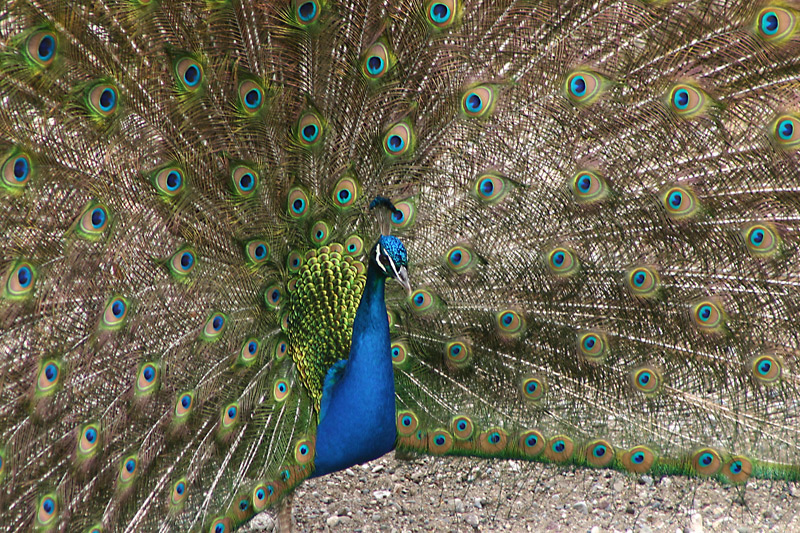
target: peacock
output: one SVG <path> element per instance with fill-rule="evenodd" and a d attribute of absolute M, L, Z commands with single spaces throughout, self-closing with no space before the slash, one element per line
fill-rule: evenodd
<path fill-rule="evenodd" d="M 264 509 L 279 508 L 281 528 L 291 529 L 291 495 L 303 480 L 360 464 L 397 449 L 408 453 L 515 459 L 650 475 L 704 477 L 743 487 L 750 478 L 800 480 L 800 465 L 800 5 L 792 0 L 124 0 L 6 0 L 0 9 L 0 528 L 6 531 L 234 531 Z"/>

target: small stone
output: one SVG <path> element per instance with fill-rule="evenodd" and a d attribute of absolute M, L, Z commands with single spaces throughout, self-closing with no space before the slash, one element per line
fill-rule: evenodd
<path fill-rule="evenodd" d="M 687 533 L 704 533 L 703 520 L 701 513 L 695 513 L 690 516 L 690 524 L 687 529 Z"/>
<path fill-rule="evenodd" d="M 465 522 L 474 528 L 477 529 L 479 525 L 479 519 L 477 515 L 472 513 L 468 513 L 464 517 Z"/>
<path fill-rule="evenodd" d="M 380 522 L 382 518 L 382 517 L 381 513 L 377 512 L 374 512 L 371 516 L 371 520 L 374 522 Z"/>
<path fill-rule="evenodd" d="M 326 520 L 326 522 L 327 526 L 331 528 L 336 527 L 341 523 L 341 517 L 335 515 L 330 517 Z"/>
<path fill-rule="evenodd" d="M 351 477 L 355 477 L 356 476 L 356 472 L 353 469 L 349 468 L 345 470 L 345 474 Z"/>
<path fill-rule="evenodd" d="M 577 511 L 582 514 L 588 514 L 589 512 L 588 506 L 586 502 L 584 501 L 579 501 L 581 502 L 577 502 L 571 507 Z"/>
<path fill-rule="evenodd" d="M 379 491 L 374 491 L 372 494 L 374 498 L 378 501 L 381 501 L 390 497 L 391 495 L 391 491 L 387 490 L 377 490 Z"/>
<path fill-rule="evenodd" d="M 474 499 L 474 506 L 478 509 L 482 509 L 482 502 L 483 504 L 482 498 L 478 497 L 477 497 L 475 498 Z"/>
<path fill-rule="evenodd" d="M 264 512 L 257 515 L 247 524 L 251 531 L 265 531 L 263 532 L 275 531 L 276 527 L 274 519 L 268 513 Z"/>
<path fill-rule="evenodd" d="M 599 526 L 595 525 L 589 531 L 589 533 L 601 533 L 601 529 Z"/>
<path fill-rule="evenodd" d="M 651 527 L 646 524 L 639 524 L 637 528 L 637 533 L 653 533 L 653 531 Z"/>
<path fill-rule="evenodd" d="M 382 472 L 385 468 L 383 465 L 379 464 L 375 466 L 371 471 L 373 474 Z"/>
<path fill-rule="evenodd" d="M 624 483 L 620 480 L 616 480 L 613 485 L 613 489 L 617 492 L 621 492 L 624 488 Z"/>
<path fill-rule="evenodd" d="M 648 475 L 642 475 L 640 479 L 640 483 L 645 485 L 649 487 L 651 487 L 654 485 L 654 481 L 652 477 Z"/>
<path fill-rule="evenodd" d="M 465 511 L 465 507 L 461 499 L 456 498 L 454 501 L 454 508 L 456 513 L 462 513 Z"/>

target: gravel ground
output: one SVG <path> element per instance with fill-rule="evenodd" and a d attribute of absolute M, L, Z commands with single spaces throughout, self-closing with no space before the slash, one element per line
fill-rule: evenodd
<path fill-rule="evenodd" d="M 373 462 L 303 483 L 295 492 L 294 511 L 297 531 L 423 532 L 524 531 L 634 532 L 668 531 L 681 533 L 782 531 L 800 533 L 800 483 L 758 480 L 749 482 L 744 490 L 714 481 L 674 477 L 655 479 L 647 475 L 633 476 L 614 471 L 562 468 L 518 461 L 492 461 L 461 458 L 415 458 L 402 462 L 390 454 Z M 247 532 L 271 531 L 274 526 L 270 517 L 263 513 L 251 522 Z"/>

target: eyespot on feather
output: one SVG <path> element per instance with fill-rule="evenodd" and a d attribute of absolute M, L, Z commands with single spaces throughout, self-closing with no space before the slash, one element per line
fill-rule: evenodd
<path fill-rule="evenodd" d="M 437 297 L 428 290 L 423 288 L 424 289 L 418 289 L 412 292 L 408 299 L 411 310 L 415 313 L 422 314 L 433 310 L 437 302 Z"/>
<path fill-rule="evenodd" d="M 255 239 L 246 243 L 245 248 L 245 254 L 248 261 L 251 265 L 255 266 L 263 264 L 269 257 L 270 249 L 266 241 L 259 239 Z"/>
<path fill-rule="evenodd" d="M 11 264 L 5 276 L 5 281 L 3 295 L 6 299 L 13 300 L 23 300 L 31 295 L 37 278 L 37 271 L 30 262 L 22 260 Z"/>
<path fill-rule="evenodd" d="M 479 175 L 475 180 L 472 191 L 477 198 L 488 205 L 496 204 L 506 197 L 511 187 L 509 182 L 503 177 L 495 173 L 487 172 Z"/>
<path fill-rule="evenodd" d="M 395 59 L 387 44 L 380 40 L 370 46 L 364 54 L 361 64 L 361 69 L 363 74 L 368 80 L 373 81 L 379 80 L 391 70 L 395 63 Z"/>
<path fill-rule="evenodd" d="M 273 349 L 273 356 L 276 361 L 281 361 L 285 358 L 288 351 L 288 342 L 284 336 L 280 335 L 276 340 Z"/>
<path fill-rule="evenodd" d="M 279 309 L 283 301 L 284 297 L 283 289 L 279 283 L 273 282 L 265 289 L 264 298 L 266 305 L 271 309 L 275 310 Z"/>
<path fill-rule="evenodd" d="M 674 186 L 666 191 L 662 197 L 663 204 L 669 217 L 678 220 L 690 217 L 696 213 L 698 206 L 697 201 L 694 195 L 689 189 L 679 186 Z"/>
<path fill-rule="evenodd" d="M 184 392 L 178 396 L 175 407 L 174 416 L 178 419 L 182 419 L 188 417 L 194 406 L 194 392 Z"/>
<path fill-rule="evenodd" d="M 275 401 L 279 402 L 283 401 L 287 398 L 290 393 L 290 387 L 288 381 L 284 379 L 279 379 L 275 381 L 273 388 L 273 396 Z"/>
<path fill-rule="evenodd" d="M 797 28 L 797 13 L 793 10 L 775 6 L 767 6 L 760 10 L 754 22 L 755 33 L 763 40 L 772 44 L 782 44 L 787 42 L 795 35 Z"/>
<path fill-rule="evenodd" d="M 589 204 L 601 200 L 607 196 L 608 190 L 605 180 L 598 172 L 586 169 L 587 170 L 581 170 L 574 175 L 571 181 L 571 190 L 576 201 L 582 204 Z"/>
<path fill-rule="evenodd" d="M 88 91 L 87 98 L 87 104 L 90 110 L 101 117 L 106 118 L 112 115 L 117 109 L 119 101 L 119 93 L 115 86 L 105 83 L 101 83 L 94 86 Z"/>
<path fill-rule="evenodd" d="M 321 140 L 323 133 L 323 126 L 322 121 L 316 113 L 312 112 L 307 112 L 298 120 L 297 127 L 297 139 L 301 146 L 310 147 L 315 146 Z"/>
<path fill-rule="evenodd" d="M 287 208 L 289 215 L 293 218 L 302 218 L 308 214 L 309 202 L 308 196 L 304 190 L 298 187 L 295 187 L 290 190 L 288 195 Z"/>
<path fill-rule="evenodd" d="M 308 438 L 303 438 L 296 443 L 294 449 L 294 457 L 296 462 L 301 465 L 306 465 L 313 461 L 315 454 L 315 444 L 313 440 Z"/>
<path fill-rule="evenodd" d="M 96 240 L 104 233 L 109 226 L 110 222 L 110 212 L 106 206 L 96 202 L 91 202 L 84 210 L 80 216 L 76 228 L 76 232 L 82 237 L 91 240 Z"/>
<path fill-rule="evenodd" d="M 127 300 L 120 296 L 114 296 L 108 300 L 102 318 L 102 325 L 103 329 L 112 330 L 117 330 L 123 325 L 128 314 L 129 306 Z"/>
<path fill-rule="evenodd" d="M 324 221 L 317 221 L 311 228 L 309 233 L 310 241 L 317 246 L 323 246 L 329 242 L 331 235 L 331 229 L 328 223 Z"/>
<path fill-rule="evenodd" d="M 793 115 L 786 114 L 778 116 L 773 122 L 772 135 L 774 140 L 778 146 L 786 150 L 794 150 L 800 147 L 800 117 Z"/>
<path fill-rule="evenodd" d="M 38 397 L 50 395 L 54 393 L 62 382 L 62 377 L 63 371 L 61 363 L 54 359 L 48 359 L 43 362 L 40 367 L 37 375 L 36 386 L 36 396 Z"/>
<path fill-rule="evenodd" d="M 173 198 L 184 192 L 186 181 L 184 172 L 179 166 L 171 165 L 157 171 L 152 178 L 152 182 L 159 194 L 166 198 Z"/>
<path fill-rule="evenodd" d="M 496 96 L 496 91 L 491 85 L 479 85 L 466 91 L 461 98 L 461 110 L 464 115 L 470 118 L 481 118 L 486 117 L 491 114 L 494 108 Z"/>
<path fill-rule="evenodd" d="M 783 370 L 783 361 L 774 354 L 762 354 L 752 359 L 750 365 L 752 375 L 758 384 L 771 386 L 780 383 Z"/>
<path fill-rule="evenodd" d="M 660 392 L 663 383 L 663 379 L 660 372 L 652 367 L 641 367 L 631 372 L 631 379 L 634 389 L 648 396 L 654 395 Z"/>
<path fill-rule="evenodd" d="M 653 268 L 646 266 L 637 266 L 628 270 L 626 278 L 628 288 L 633 295 L 642 298 L 650 298 L 658 295 L 659 283 L 659 279 L 657 271 Z"/>
<path fill-rule="evenodd" d="M 458 11 L 460 6 L 458 0 L 426 0 L 425 5 L 425 13 L 427 22 L 435 29 L 442 30 L 452 26 L 456 19 Z"/>
<path fill-rule="evenodd" d="M 303 258 L 299 251 L 294 250 L 289 253 L 287 257 L 287 268 L 291 274 L 295 274 L 301 270 L 303 263 Z"/>
<path fill-rule="evenodd" d="M 537 402 L 543 399 L 547 392 L 547 382 L 545 377 L 541 376 L 532 376 L 524 379 L 521 386 L 521 393 L 525 399 L 533 402 Z"/>
<path fill-rule="evenodd" d="M 135 391 L 136 395 L 142 395 L 151 394 L 158 389 L 160 374 L 160 370 L 157 364 L 153 362 L 147 362 L 141 365 L 136 380 Z"/>
<path fill-rule="evenodd" d="M 391 344 L 390 349 L 392 360 L 393 365 L 397 367 L 403 367 L 408 359 L 408 349 L 404 341 L 396 341 Z"/>
<path fill-rule="evenodd" d="M 465 245 L 458 245 L 449 249 L 445 256 L 445 263 L 451 271 L 457 274 L 461 274 L 467 272 L 475 266 L 475 256 L 470 248 Z"/>
<path fill-rule="evenodd" d="M 234 192 L 237 196 L 244 197 L 251 197 L 256 192 L 258 185 L 258 175 L 254 170 L 246 166 L 240 165 L 234 168 L 231 173 L 231 184 Z"/>
<path fill-rule="evenodd" d="M 458 440 L 467 440 L 472 437 L 474 430 L 474 424 L 469 416 L 463 415 L 459 415 L 452 418 L 450 426 L 454 437 Z"/>
<path fill-rule="evenodd" d="M 248 367 L 252 365 L 257 359 L 260 352 L 260 342 L 256 337 L 251 337 L 246 339 L 239 352 L 238 362 L 239 366 Z"/>
<path fill-rule="evenodd" d="M 758 223 L 745 227 L 742 232 L 742 235 L 749 253 L 755 257 L 766 257 L 773 256 L 778 250 L 781 243 L 780 237 L 776 229 L 770 225 Z"/>
<path fill-rule="evenodd" d="M 496 326 L 501 334 L 508 337 L 519 337 L 525 330 L 525 318 L 521 313 L 513 309 L 506 309 L 496 314 L 495 317 Z"/>
<path fill-rule="evenodd" d="M 416 209 L 414 203 L 411 199 L 405 199 L 394 204 L 395 210 L 392 214 L 390 219 L 392 227 L 399 229 L 408 228 L 414 221 L 416 213 Z"/>
<path fill-rule="evenodd" d="M 53 62 L 56 56 L 58 49 L 58 40 L 56 34 L 48 30 L 41 30 L 34 33 L 27 39 L 23 50 L 28 59 L 34 62 L 37 67 L 44 68 L 49 67 Z"/>
<path fill-rule="evenodd" d="M 225 328 L 227 321 L 226 316 L 220 312 L 216 312 L 211 314 L 211 315 L 206 322 L 201 333 L 201 338 L 209 342 L 217 340 L 220 338 Z"/>
<path fill-rule="evenodd" d="M 606 440 L 598 439 L 588 443 L 585 448 L 585 455 L 586 463 L 595 467 L 606 467 L 614 460 L 615 456 L 614 448 Z"/>
<path fill-rule="evenodd" d="M 577 70 L 568 75 L 564 84 L 564 90 L 568 99 L 574 103 L 580 105 L 588 105 L 596 101 L 602 95 L 606 88 L 607 84 L 606 80 L 601 76 L 594 72 L 586 70 Z"/>
<path fill-rule="evenodd" d="M 5 159 L 2 166 L 1 183 L 5 188 L 13 193 L 21 191 L 29 182 L 33 173 L 33 165 L 31 159 L 26 153 L 16 150 L 12 150 Z"/>
<path fill-rule="evenodd" d="M 725 318 L 724 312 L 718 304 L 710 299 L 698 301 L 693 307 L 692 312 L 692 317 L 696 325 L 701 331 L 710 332 L 714 332 L 718 331 L 724 326 Z"/>
<path fill-rule="evenodd" d="M 546 439 L 540 431 L 533 429 L 532 430 L 528 430 L 520 434 L 517 440 L 517 445 L 519 449 L 526 457 L 531 458 L 538 456 L 543 451 L 546 444 Z"/>
<path fill-rule="evenodd" d="M 568 461 L 572 456 L 574 449 L 574 444 L 571 438 L 564 435 L 558 435 L 551 438 L 547 443 L 544 449 L 544 454 L 549 460 L 560 463 Z"/>
<path fill-rule="evenodd" d="M 129 484 L 138 474 L 138 466 L 139 468 L 138 456 L 134 454 L 129 456 L 122 460 L 120 467 L 118 481 L 123 484 Z"/>
<path fill-rule="evenodd" d="M 403 437 L 410 437 L 416 432 L 419 426 L 419 419 L 412 411 L 402 410 L 397 412 L 396 421 L 396 425 L 398 434 Z"/>
<path fill-rule="evenodd" d="M 722 469 L 722 461 L 719 453 L 715 450 L 711 448 L 703 448 L 693 453 L 691 459 L 692 466 L 697 473 L 703 476 L 710 476 L 715 475 Z"/>
<path fill-rule="evenodd" d="M 180 85 L 184 90 L 192 92 L 201 87 L 203 79 L 203 66 L 197 61 L 190 57 L 184 57 L 176 61 L 174 69 L 176 77 Z"/>
<path fill-rule="evenodd" d="M 168 262 L 168 267 L 173 277 L 179 280 L 185 280 L 189 274 L 193 271 L 196 265 L 196 255 L 193 249 L 189 247 L 181 247 L 176 253 L 172 255 Z"/>
<path fill-rule="evenodd" d="M 496 427 L 492 427 L 481 433 L 478 438 L 478 447 L 481 452 L 489 454 L 498 454 L 504 451 L 508 443 L 508 434 L 502 428 Z"/>
<path fill-rule="evenodd" d="M 432 431 L 428 434 L 428 451 L 434 455 L 444 455 L 452 449 L 453 443 L 453 436 L 445 429 L 440 428 Z"/>
<path fill-rule="evenodd" d="M 738 484 L 745 483 L 752 474 L 753 466 L 751 461 L 745 457 L 741 456 L 734 456 L 729 459 L 722 468 L 722 473 L 731 483 Z"/>
<path fill-rule="evenodd" d="M 338 209 L 345 210 L 354 206 L 360 195 L 360 187 L 356 179 L 351 176 L 345 176 L 336 183 L 332 192 L 332 197 L 334 204 Z"/>
<path fill-rule="evenodd" d="M 587 331 L 578 334 L 578 349 L 580 354 L 588 361 L 596 363 L 602 362 L 608 352 L 608 344 L 605 336 L 602 332 L 596 331 Z"/>
<path fill-rule="evenodd" d="M 254 114 L 260 110 L 264 102 L 264 89 L 257 83 L 251 80 L 245 80 L 239 84 L 238 93 L 241 107 L 247 114 Z"/>
<path fill-rule="evenodd" d="M 578 269 L 580 264 L 576 255 L 570 250 L 564 247 L 558 247 L 551 250 L 547 255 L 547 262 L 548 266 L 553 273 L 559 276 L 568 276 L 574 274 Z"/>
<path fill-rule="evenodd" d="M 709 97 L 703 90 L 689 84 L 680 83 L 673 86 L 669 93 L 668 108 L 677 116 L 687 119 L 696 117 L 704 113 L 709 103 Z"/>
<path fill-rule="evenodd" d="M 77 446 L 77 455 L 79 460 L 85 459 L 95 454 L 99 448 L 101 440 L 100 425 L 95 423 L 85 424 L 80 430 Z"/>
<path fill-rule="evenodd" d="M 412 147 L 414 140 L 413 131 L 409 123 L 401 122 L 391 127 L 383 137 L 383 148 L 387 156 L 392 157 L 397 157 L 407 154 Z"/>
<path fill-rule="evenodd" d="M 240 409 L 238 402 L 233 402 L 224 407 L 220 415 L 222 429 L 229 429 L 233 426 L 239 421 Z"/>
<path fill-rule="evenodd" d="M 623 454 L 620 460 L 622 464 L 628 471 L 638 473 L 644 473 L 648 471 L 655 462 L 655 456 L 652 450 L 644 446 L 636 446 Z"/>
<path fill-rule="evenodd" d="M 309 26 L 317 22 L 322 11 L 322 3 L 318 0 L 294 0 L 295 9 L 294 11 L 297 22 L 303 26 Z"/>
<path fill-rule="evenodd" d="M 217 517 L 212 520 L 207 530 L 207 533 L 233 533 L 233 523 L 230 517 Z"/>
<path fill-rule="evenodd" d="M 39 527 L 49 528 L 55 524 L 58 515 L 59 507 L 58 497 L 56 493 L 49 493 L 40 497 L 37 504 L 36 522 L 36 526 Z"/>
<path fill-rule="evenodd" d="M 464 368 L 470 364 L 472 355 L 470 346 L 466 339 L 460 338 L 446 343 L 445 348 L 445 362 L 450 368 L 455 370 Z"/>
<path fill-rule="evenodd" d="M 171 506 L 176 507 L 180 507 L 185 501 L 188 496 L 188 486 L 187 482 L 185 478 L 181 478 L 173 484 L 170 494 L 170 502 Z"/>

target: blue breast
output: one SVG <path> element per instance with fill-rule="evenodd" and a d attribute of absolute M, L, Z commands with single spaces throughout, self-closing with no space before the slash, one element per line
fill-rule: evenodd
<path fill-rule="evenodd" d="M 328 372 L 322 397 L 320 422 L 317 428 L 314 477 L 340 470 L 380 457 L 394 448 L 396 439 L 394 377 L 391 359 L 389 328 L 384 297 L 385 279 L 371 264 L 368 269 L 366 286 L 354 320 L 352 342 L 347 362 L 334 365 Z"/>

